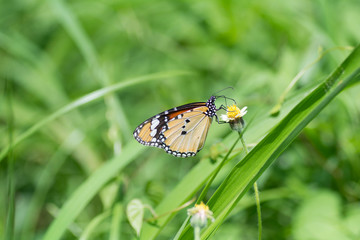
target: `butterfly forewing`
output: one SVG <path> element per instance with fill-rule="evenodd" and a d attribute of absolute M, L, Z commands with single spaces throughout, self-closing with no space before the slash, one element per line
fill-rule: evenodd
<path fill-rule="evenodd" d="M 207 103 L 201 102 L 192 103 L 180 106 L 163 112 L 145 121 L 135 129 L 134 134 L 135 139 L 142 144 L 155 147 L 162 148 L 168 153 L 178 157 L 185 157 L 194 156 L 203 146 L 206 139 L 207 133 L 212 120 L 212 116 L 215 115 L 214 109 L 216 109 L 213 101 L 216 100 L 211 98 Z M 211 104 L 209 111 L 209 104 Z"/>
<path fill-rule="evenodd" d="M 144 144 L 143 142 L 148 143 L 152 141 L 154 137 L 158 137 L 161 132 L 159 130 L 164 130 L 164 128 L 168 128 L 167 123 L 181 117 L 182 113 L 194 108 L 198 106 L 204 106 L 205 104 L 203 101 L 194 103 L 183 105 L 163 112 L 148 119 L 138 126 L 134 131 L 134 136 L 140 143 Z"/>

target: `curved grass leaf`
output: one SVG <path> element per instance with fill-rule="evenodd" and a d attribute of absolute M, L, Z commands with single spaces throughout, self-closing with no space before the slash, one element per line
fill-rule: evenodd
<path fill-rule="evenodd" d="M 360 81 L 360 47 L 358 46 L 340 66 L 321 84 L 309 94 L 298 104 L 289 113 L 278 125 L 274 127 L 260 143 L 256 145 L 248 155 L 240 162 L 235 166 L 227 177 L 222 183 L 207 204 L 213 212 L 216 219 L 202 234 L 202 239 L 208 239 L 220 226 L 242 197 L 252 185 L 270 165 L 291 143 L 300 133 L 308 123 L 312 121 L 343 89 L 355 82 Z M 180 239 L 191 239 L 193 238 L 191 229 L 188 225 Z"/>
<path fill-rule="evenodd" d="M 75 130 L 71 133 L 54 154 L 51 158 L 49 158 L 47 163 L 39 174 L 38 182 L 37 182 L 34 194 L 31 200 L 28 205 L 28 209 L 27 213 L 23 215 L 22 232 L 20 239 L 25 240 L 30 239 L 34 239 L 33 233 L 35 233 L 36 225 L 40 216 L 41 212 L 41 207 L 44 205 L 46 197 L 54 183 L 55 179 L 54 176 L 56 176 L 66 160 L 66 157 L 79 146 L 79 144 L 83 141 L 84 137 L 80 132 Z"/>
<path fill-rule="evenodd" d="M 167 72 L 151 74 L 127 80 L 123 81 L 101 89 L 97 90 L 86 95 L 76 100 L 61 108 L 47 117 L 37 123 L 23 133 L 19 136 L 13 141 L 12 147 L 14 147 L 21 142 L 29 137 L 40 129 L 45 125 L 59 117 L 81 106 L 99 99 L 103 98 L 107 94 L 120 90 L 129 86 L 148 81 L 153 80 L 159 80 L 165 78 L 169 78 L 181 75 L 189 74 L 189 72 L 179 71 L 173 71 L 171 72 Z M 7 146 L 0 152 L 0 163 L 4 158 L 11 147 Z"/>
<path fill-rule="evenodd" d="M 97 216 L 93 218 L 84 230 L 79 238 L 79 240 L 84 240 L 91 239 L 91 237 L 95 238 L 94 235 L 99 234 L 95 231 L 100 228 L 97 227 L 108 218 L 110 218 L 109 217 L 111 213 L 109 210 L 103 212 Z"/>
<path fill-rule="evenodd" d="M 67 229 L 69 225 L 73 222 L 80 213 L 99 191 L 102 187 L 118 174 L 122 170 L 136 157 L 146 149 L 142 147 L 136 142 L 134 141 L 126 145 L 122 153 L 107 162 L 95 172 L 82 184 L 79 187 L 72 195 L 63 206 L 56 218 L 52 223 L 45 234 L 43 240 L 53 240 L 60 239 Z"/>

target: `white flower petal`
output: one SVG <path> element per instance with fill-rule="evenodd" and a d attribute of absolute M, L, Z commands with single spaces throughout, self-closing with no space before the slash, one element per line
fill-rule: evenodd
<path fill-rule="evenodd" d="M 247 112 L 247 106 L 246 106 L 242 108 L 240 112 L 241 117 L 245 115 Z"/>
<path fill-rule="evenodd" d="M 222 114 L 220 117 L 220 118 L 222 121 L 229 122 L 229 119 L 227 115 Z"/>

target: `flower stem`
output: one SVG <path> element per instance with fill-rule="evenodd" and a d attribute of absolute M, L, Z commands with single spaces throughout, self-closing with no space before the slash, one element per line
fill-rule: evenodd
<path fill-rule="evenodd" d="M 260 201 L 259 192 L 257 184 L 257 182 L 255 182 L 253 186 L 254 187 L 255 197 L 256 204 L 257 208 L 258 222 L 258 239 L 261 240 L 262 238 L 262 227 L 261 210 Z"/>
<path fill-rule="evenodd" d="M 259 192 L 257 184 L 257 182 L 256 181 L 253 185 L 254 189 L 256 205 L 257 207 L 258 225 L 258 239 L 261 240 L 262 238 L 262 227 L 261 210 L 260 201 Z M 241 139 L 242 144 L 246 154 L 248 154 L 249 151 L 248 150 L 244 139 L 242 134 L 240 133 L 239 132 L 239 136 Z"/>
<path fill-rule="evenodd" d="M 200 226 L 199 228 L 198 226 L 194 228 L 194 240 L 200 240 L 200 229 L 201 231 Z"/>
<path fill-rule="evenodd" d="M 202 191 L 196 203 L 199 204 L 203 199 L 207 193 L 210 186 L 221 169 L 228 158 L 230 154 L 235 147 L 239 140 L 242 138 L 240 134 L 239 136 L 234 143 L 223 159 L 222 161 L 216 169 L 212 175 L 211 178 L 205 187 Z"/>

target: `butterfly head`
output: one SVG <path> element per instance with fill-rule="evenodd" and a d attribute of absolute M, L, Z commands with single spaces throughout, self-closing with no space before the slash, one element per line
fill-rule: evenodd
<path fill-rule="evenodd" d="M 217 96 L 212 96 L 208 99 L 207 104 L 208 105 L 215 104 L 215 103 Z"/>

